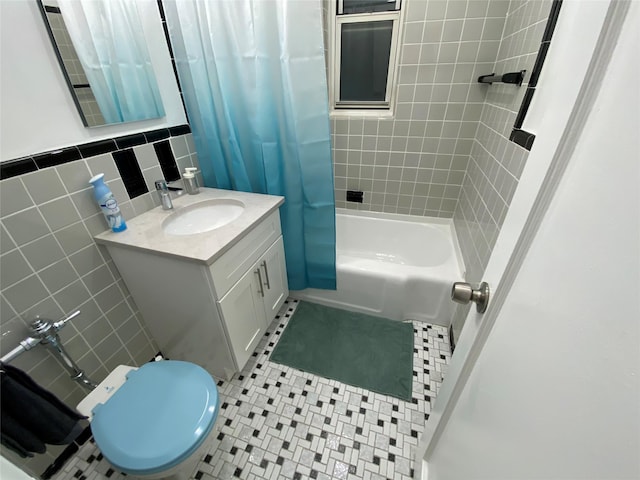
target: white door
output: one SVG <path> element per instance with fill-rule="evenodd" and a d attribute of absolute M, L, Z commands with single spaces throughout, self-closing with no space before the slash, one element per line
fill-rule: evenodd
<path fill-rule="evenodd" d="M 429 480 L 454 479 L 587 478 L 606 479 L 640 477 L 640 398 L 638 381 L 640 309 L 640 203 L 637 192 L 640 179 L 638 137 L 640 131 L 639 112 L 638 26 L 640 6 L 633 2 L 617 45 L 615 41 L 626 6 L 617 1 L 607 18 L 608 2 L 565 2 L 540 84 L 532 109 L 545 114 L 518 189 L 484 278 L 494 289 L 493 300 L 485 316 L 470 313 L 417 454 L 417 468 Z M 604 24 L 606 34 L 597 40 Z M 612 57 L 606 49 L 616 47 Z M 566 164 L 564 175 L 558 167 Z"/>

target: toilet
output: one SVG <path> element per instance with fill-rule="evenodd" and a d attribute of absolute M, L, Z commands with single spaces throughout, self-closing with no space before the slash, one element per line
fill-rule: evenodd
<path fill-rule="evenodd" d="M 219 398 L 215 382 L 209 373 L 198 365 L 181 361 L 164 360 L 148 363 L 138 368 L 120 365 L 77 406 L 78 411 L 89 418 L 94 439 L 104 457 L 116 468 L 130 476 L 144 478 L 165 478 L 173 480 L 186 480 L 195 469 L 199 460 L 207 449 L 219 409 Z"/>

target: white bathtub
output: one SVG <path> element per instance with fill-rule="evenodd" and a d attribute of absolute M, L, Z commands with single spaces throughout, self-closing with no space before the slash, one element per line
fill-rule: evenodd
<path fill-rule="evenodd" d="M 463 280 L 463 268 L 452 220 L 372 212 L 356 212 L 338 208 L 336 220 L 336 244 L 337 291 L 313 289 L 291 292 L 293 297 L 334 307 L 397 320 L 417 320 L 444 326 L 449 326 L 454 307 L 450 299 L 450 293 L 452 282 Z"/>

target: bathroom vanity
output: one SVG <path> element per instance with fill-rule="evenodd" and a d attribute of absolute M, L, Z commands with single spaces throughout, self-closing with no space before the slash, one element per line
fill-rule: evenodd
<path fill-rule="evenodd" d="M 202 188 L 199 195 L 183 195 L 173 200 L 173 210 L 163 210 L 159 207 L 127 221 L 128 229 L 121 233 L 106 232 L 97 236 L 95 241 L 106 246 L 132 295 L 151 333 L 165 356 L 172 359 L 189 361 L 201 365 L 217 378 L 227 379 L 242 369 L 288 295 L 284 252 L 278 207 L 285 201 L 282 197 L 214 189 Z"/>

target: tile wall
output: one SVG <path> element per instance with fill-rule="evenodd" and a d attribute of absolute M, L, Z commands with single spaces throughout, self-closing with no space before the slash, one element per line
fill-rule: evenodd
<path fill-rule="evenodd" d="M 501 39 L 509 2 L 497 0 L 446 1 L 432 0 L 416 0 L 405 3 L 405 20 L 399 67 L 398 98 L 394 118 L 374 120 L 360 117 L 333 118 L 332 125 L 335 172 L 336 206 L 405 214 L 452 217 L 456 208 L 488 88 L 476 82 L 478 75 L 492 73 Z M 364 204 L 345 203 L 345 190 L 364 190 Z"/>
<path fill-rule="evenodd" d="M 528 150 L 509 140 L 510 135 L 535 62 L 552 5 L 552 0 L 512 0 L 509 5 L 503 36 L 495 65 L 488 72 L 504 73 L 527 69 L 523 85 L 519 87 L 503 84 L 483 86 L 487 91 L 476 135 L 472 143 L 469 160 L 459 200 L 453 218 L 466 267 L 468 281 L 475 283 L 481 281 L 528 156 Z M 461 331 L 468 307 L 458 307 L 454 320 L 454 330 Z"/>
<path fill-rule="evenodd" d="M 95 381 L 100 381 L 118 364 L 140 364 L 149 360 L 157 351 L 138 310 L 107 251 L 93 241 L 92 236 L 107 229 L 107 225 L 93 198 L 88 181 L 93 174 L 104 173 L 108 184 L 119 201 L 125 218 L 131 218 L 157 205 L 153 181 L 163 177 L 154 144 L 168 141 L 181 172 L 186 166 L 198 166 L 192 138 L 187 126 L 138 134 L 67 149 L 47 155 L 40 155 L 2 164 L 0 187 L 0 349 L 6 354 L 29 334 L 28 325 L 36 315 L 56 320 L 78 308 L 82 313 L 60 331 L 64 346 L 82 369 Z M 12 364 L 28 372 L 37 382 L 57 395 L 69 405 L 75 406 L 86 393 L 71 380 L 57 359 L 41 345 L 16 357 Z M 108 148 L 133 148 L 149 191 L 130 199 L 111 152 L 90 154 Z M 24 460 L 3 447 L 3 455 L 37 478 L 65 447 L 50 446 L 47 453 Z M 80 158 L 68 161 L 61 157 L 75 151 Z"/>

